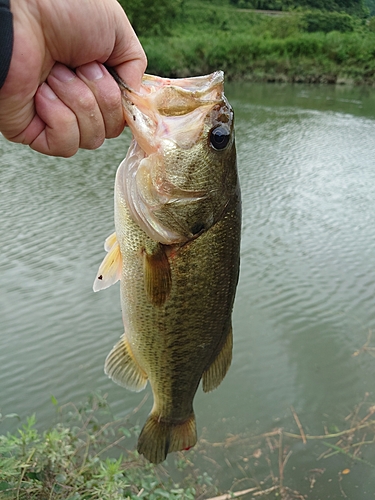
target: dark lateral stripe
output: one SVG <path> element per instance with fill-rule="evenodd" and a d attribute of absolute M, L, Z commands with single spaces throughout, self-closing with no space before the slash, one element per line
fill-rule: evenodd
<path fill-rule="evenodd" d="M 13 18 L 12 14 L 10 10 L 10 0 L 0 0 L 0 88 L 2 87 L 8 74 L 12 54 L 13 46 Z"/>

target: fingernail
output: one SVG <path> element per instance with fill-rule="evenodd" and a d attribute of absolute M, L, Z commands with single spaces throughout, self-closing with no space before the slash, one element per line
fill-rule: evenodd
<path fill-rule="evenodd" d="M 52 69 L 50 74 L 60 81 L 63 82 L 67 82 L 72 80 L 76 77 L 75 73 L 74 73 L 65 66 L 61 64 L 55 64 L 55 65 Z"/>
<path fill-rule="evenodd" d="M 83 75 L 85 77 L 89 80 L 97 80 L 103 77 L 103 72 L 99 64 L 95 62 L 92 62 L 80 67 L 79 70 Z"/>
<path fill-rule="evenodd" d="M 55 100 L 58 98 L 57 96 L 49 86 L 48 84 L 44 83 L 42 83 L 41 87 L 40 85 L 39 91 L 43 97 L 44 97 L 50 100 Z"/>

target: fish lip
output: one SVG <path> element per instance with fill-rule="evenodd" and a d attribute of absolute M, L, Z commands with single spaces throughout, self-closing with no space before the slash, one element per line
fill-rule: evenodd
<path fill-rule="evenodd" d="M 195 85 L 198 89 L 194 93 L 195 97 L 206 92 L 208 86 L 211 88 L 224 82 L 224 73 L 221 69 L 210 74 L 199 76 L 184 78 L 177 78 L 173 79 L 152 75 L 145 73 L 142 79 L 142 84 L 145 88 L 151 82 L 153 87 L 174 86 L 183 87 L 183 85 L 190 87 Z M 141 94 L 128 85 L 124 81 L 112 67 L 106 66 L 107 70 L 115 80 L 122 91 L 136 95 Z M 202 82 L 208 82 L 206 86 L 202 85 Z M 189 92 L 192 92 L 190 88 Z"/>

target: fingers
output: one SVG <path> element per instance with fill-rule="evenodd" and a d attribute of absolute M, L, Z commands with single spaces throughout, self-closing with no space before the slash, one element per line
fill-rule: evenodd
<path fill-rule="evenodd" d="M 79 78 L 89 87 L 93 94 L 100 110 L 105 129 L 105 138 L 110 138 L 117 137 L 122 131 L 124 127 L 124 117 L 121 99 L 121 92 L 118 86 L 103 65 L 93 62 L 77 68 L 76 73 Z"/>
<path fill-rule="evenodd" d="M 41 153 L 50 155 L 68 157 L 74 155 L 79 147 L 79 132 L 78 125 L 75 114 L 64 104 L 47 84 L 43 83 L 38 89 L 34 98 L 35 111 L 32 119 L 23 131 L 17 135 L 7 138 L 14 142 L 29 145 L 33 149 Z"/>
<path fill-rule="evenodd" d="M 121 101 L 121 93 L 117 85 L 104 67 L 96 62 L 92 62 L 77 69 L 76 73 L 59 63 L 55 64 L 46 82 L 40 86 L 35 97 L 36 116 L 22 134 L 13 140 L 29 144 L 35 150 L 45 154 L 68 157 L 74 155 L 79 148 L 90 149 L 96 149 L 103 143 L 104 139 L 118 136 L 124 128 L 124 119 Z"/>
<path fill-rule="evenodd" d="M 32 149 L 41 153 L 56 156 L 69 157 L 74 155 L 79 148 L 80 140 L 80 133 L 76 116 L 72 110 L 63 103 L 47 83 L 43 83 L 39 88 L 35 96 L 35 105 L 37 113 L 30 124 L 25 130 L 22 135 L 24 136 L 21 142 L 25 144 L 29 144 Z"/>
<path fill-rule="evenodd" d="M 94 149 L 100 146 L 103 142 L 105 138 L 105 128 L 104 123 L 99 106 L 94 95 L 89 87 L 72 71 L 62 64 L 56 63 L 52 69 L 47 79 L 48 85 L 58 97 L 74 114 L 77 121 L 79 132 L 79 147 L 86 149 Z"/>

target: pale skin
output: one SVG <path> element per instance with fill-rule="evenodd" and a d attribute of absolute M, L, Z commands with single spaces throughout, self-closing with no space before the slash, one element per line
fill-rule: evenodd
<path fill-rule="evenodd" d="M 143 49 L 123 10 L 116 0 L 11 0 L 11 9 L 14 21 L 14 43 L 11 63 L 8 75 L 0 93 L 0 131 L 8 140 L 28 145 L 36 151 L 49 155 L 69 157 L 75 154 L 79 148 L 90 149 L 98 148 L 106 138 L 113 138 L 120 134 L 125 125 L 119 88 L 103 64 L 113 67 L 124 81 L 131 87 L 138 89 L 147 63 Z"/>

